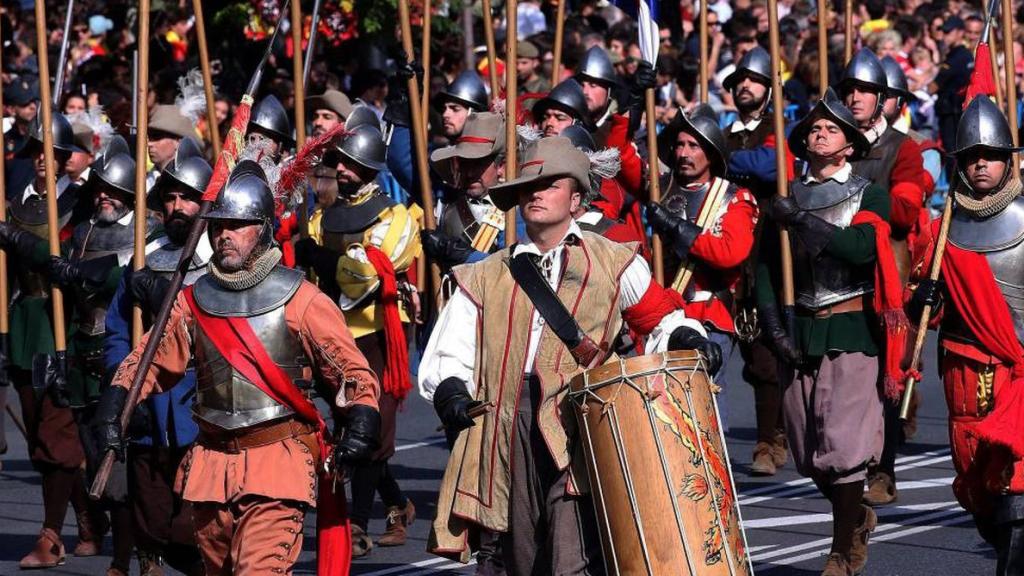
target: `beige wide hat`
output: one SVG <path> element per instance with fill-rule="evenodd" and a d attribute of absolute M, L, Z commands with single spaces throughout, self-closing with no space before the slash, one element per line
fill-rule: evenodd
<path fill-rule="evenodd" d="M 452 158 L 473 159 L 478 159 L 502 153 L 505 149 L 505 121 L 501 115 L 489 112 L 473 112 L 467 118 L 462 132 L 455 144 L 435 150 L 430 157 L 431 166 L 445 181 L 450 183 L 454 175 L 452 164 Z"/>
<path fill-rule="evenodd" d="M 181 138 L 188 137 L 197 137 L 196 129 L 191 120 L 184 116 L 176 106 L 172 105 L 157 105 L 154 109 L 149 119 L 148 126 L 149 131 L 156 130 L 177 136 Z"/>
<path fill-rule="evenodd" d="M 568 138 L 558 136 L 543 138 L 530 145 L 524 152 L 519 168 L 519 177 L 490 189 L 490 198 L 499 209 L 506 211 L 518 205 L 518 196 L 521 191 L 535 189 L 540 185 L 560 178 L 571 177 L 577 180 L 585 198 L 593 194 L 590 174 L 591 168 L 590 158 L 583 152 L 574 146 Z"/>
<path fill-rule="evenodd" d="M 328 89 L 323 94 L 311 96 L 306 99 L 307 108 L 311 111 L 319 109 L 324 109 L 332 111 L 339 115 L 342 120 L 346 120 L 351 114 L 353 109 L 353 105 L 348 96 L 341 92 L 333 89 Z"/>

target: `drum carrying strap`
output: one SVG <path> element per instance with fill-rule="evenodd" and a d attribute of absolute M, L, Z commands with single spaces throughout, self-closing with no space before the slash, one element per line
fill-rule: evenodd
<path fill-rule="evenodd" d="M 528 254 L 521 254 L 509 259 L 509 266 L 513 279 L 525 293 L 538 312 L 555 334 L 566 346 L 579 365 L 589 369 L 601 364 L 607 355 L 608 343 L 599 345 L 586 335 L 558 297 Z"/>

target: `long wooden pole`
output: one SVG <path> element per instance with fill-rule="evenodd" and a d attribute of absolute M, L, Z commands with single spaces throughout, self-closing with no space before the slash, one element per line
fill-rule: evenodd
<path fill-rule="evenodd" d="M 213 158 L 220 158 L 221 144 L 218 124 L 216 118 L 214 91 L 205 28 L 202 4 L 202 0 L 193 0 L 193 7 L 200 62 L 204 85 L 204 90 L 207 107 L 207 121 L 210 141 L 213 151 Z"/>
<path fill-rule="evenodd" d="M 993 83 L 997 106 L 1002 110 L 1004 105 L 1003 90 L 999 79 L 1000 73 L 999 75 L 998 55 L 995 46 L 990 46 L 989 53 L 989 65 L 992 71 Z M 993 0 L 994 2 L 998 0 Z"/>
<path fill-rule="evenodd" d="M 39 74 L 41 129 L 43 140 L 46 187 L 46 196 L 49 255 L 60 256 L 59 222 L 57 205 L 56 176 L 57 171 L 55 162 L 52 132 L 53 118 L 48 56 L 47 35 L 45 23 L 45 7 L 43 1 L 35 1 L 35 10 L 37 45 L 37 54 Z M 51 291 L 55 351 L 59 360 L 66 356 L 66 343 L 64 307 L 62 291 L 60 287 L 53 283 Z"/>
<path fill-rule="evenodd" d="M 150 14 L 150 0 L 139 0 L 138 34 L 138 48 L 139 70 L 136 90 L 138 117 L 136 121 L 136 156 L 133 269 L 138 272 L 145 266 L 146 214 L 146 183 L 148 151 L 148 118 L 149 114 L 148 101 Z M 142 308 L 137 301 L 133 304 L 132 319 L 132 346 L 137 346 L 141 341 L 143 333 Z"/>
<path fill-rule="evenodd" d="M 827 0 L 817 0 L 818 21 L 817 25 L 818 37 L 819 81 L 819 98 L 823 98 L 829 83 L 828 54 L 828 33 L 829 9 Z"/>
<path fill-rule="evenodd" d="M 421 101 L 422 114 L 424 125 L 424 133 L 428 134 L 429 118 L 429 96 L 431 89 L 431 51 L 432 7 L 431 0 L 424 0 L 424 7 L 421 50 L 421 58 L 423 69 L 423 75 Z"/>
<path fill-rule="evenodd" d="M 844 65 L 852 59 L 853 53 L 854 38 L 853 37 L 853 0 L 845 0 L 845 12 L 844 16 L 845 22 L 845 40 L 844 61 Z"/>
<path fill-rule="evenodd" d="M 657 132 L 655 109 L 655 92 L 652 87 L 645 90 L 645 113 L 647 132 L 647 141 L 649 161 L 651 166 L 648 181 L 649 200 L 653 203 L 660 203 L 660 178 Z M 662 254 L 663 250 L 661 239 L 658 234 L 653 234 L 652 239 L 652 254 L 654 278 L 658 284 L 664 286 L 664 266 Z M 682 109 L 676 113 L 683 114 Z"/>
<path fill-rule="evenodd" d="M 699 75 L 700 103 L 708 103 L 709 76 L 708 47 L 708 26 L 707 22 L 708 14 L 708 0 L 702 0 L 700 3 L 699 18 L 699 60 L 700 68 Z"/>
<path fill-rule="evenodd" d="M 1002 0 L 1002 37 L 1006 85 L 1006 92 L 1007 114 L 1014 146 L 1018 146 L 1018 134 L 1017 99 L 1015 61 L 1013 46 L 1013 9 L 1011 0 Z M 1013 175 L 1017 175 L 1018 168 L 1017 155 L 1014 154 Z"/>
<path fill-rule="evenodd" d="M 910 365 L 911 369 L 907 377 L 900 407 L 900 418 L 905 420 L 908 416 L 913 392 L 916 383 L 913 370 L 919 363 L 926 337 L 932 311 L 931 306 L 927 305 L 923 308 L 917 331 Z M 944 206 L 939 232 L 931 265 L 929 277 L 932 281 L 937 281 L 941 271 L 941 264 L 944 254 L 952 215 L 953 201 L 954 194 L 951 190 L 947 195 Z"/>
<path fill-rule="evenodd" d="M 561 67 L 564 37 L 564 31 L 565 9 L 567 0 L 557 0 L 558 2 L 553 50 L 553 57 L 551 75 L 551 86 L 553 87 L 558 84 L 561 77 Z"/>
<path fill-rule="evenodd" d="M 772 71 L 772 89 L 774 132 L 776 142 L 785 142 L 782 93 L 780 45 L 777 0 L 768 0 L 769 24 L 769 37 Z M 780 256 L 782 265 L 783 311 L 787 321 L 787 330 L 791 330 L 795 300 L 791 249 L 788 230 L 784 226 L 780 230 Z M 786 157 L 784 153 L 776 153 L 776 191 L 779 196 L 786 197 L 789 193 L 786 164 Z M 777 149 L 784 150 L 784 146 Z"/>
<path fill-rule="evenodd" d="M 0 346 L 3 346 L 3 352 L 9 356 L 10 347 L 9 336 L 8 284 L 7 265 L 7 250 L 0 250 Z M 0 222 L 6 221 L 7 217 L 6 194 L 6 177 L 0 177 Z M 4 154 L 0 153 L 0 176 L 6 174 Z M 0 82 L 0 110 L 3 110 L 3 91 L 2 82 Z M 0 381 L 9 381 L 9 374 L 0 374 Z M 2 70 L 2 51 L 0 51 L 0 70 Z"/>
<path fill-rule="evenodd" d="M 487 51 L 488 73 L 492 101 L 496 100 L 500 94 L 500 88 L 496 64 L 496 55 L 495 38 L 493 24 L 493 14 L 490 0 L 482 0 L 483 22 L 484 28 L 485 42 Z"/>
<path fill-rule="evenodd" d="M 303 21 L 300 0 L 290 1 L 290 15 L 293 52 L 292 59 L 294 94 L 294 105 L 296 140 L 296 149 L 301 149 L 305 142 L 306 136 L 305 111 L 305 93 L 303 79 L 303 60 L 302 41 Z"/>
<path fill-rule="evenodd" d="M 419 84 L 415 75 L 406 82 L 409 96 L 412 130 L 421 200 L 424 216 L 424 225 L 427 230 L 433 230 L 436 226 L 434 215 L 434 205 L 427 159 L 427 152 L 425 128 L 423 117 L 423 109 L 420 105 L 420 93 Z M 398 4 L 403 46 L 404 51 L 411 60 L 414 56 L 410 19 L 409 0 L 399 0 Z M 440 269 L 435 261 L 431 266 L 432 289 L 438 297 L 440 293 Z M 419 286 L 421 292 L 424 286 Z"/>
<path fill-rule="evenodd" d="M 517 0 L 506 0 L 506 21 L 505 60 L 506 82 L 505 88 L 506 100 L 506 154 L 505 175 L 506 181 L 510 181 L 516 177 L 518 168 L 516 118 L 517 120 L 517 76 L 516 71 L 517 49 Z M 506 212 L 505 227 L 505 245 L 510 246 L 516 242 L 516 206 Z"/>

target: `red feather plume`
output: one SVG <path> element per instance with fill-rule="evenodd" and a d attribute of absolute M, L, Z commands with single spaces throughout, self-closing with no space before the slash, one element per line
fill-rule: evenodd
<path fill-rule="evenodd" d="M 203 201 L 214 201 L 227 181 L 231 171 L 243 146 L 246 132 L 248 126 L 253 98 L 247 94 L 243 98 L 234 115 L 231 126 L 225 140 L 220 156 L 216 161 L 213 174 L 203 195 Z"/>
<path fill-rule="evenodd" d="M 275 197 L 286 199 L 305 186 L 308 176 L 312 171 L 322 160 L 324 154 L 331 145 L 339 138 L 348 134 L 344 124 L 339 124 L 338 126 L 319 136 L 309 139 L 288 165 L 282 168 L 276 189 Z"/>

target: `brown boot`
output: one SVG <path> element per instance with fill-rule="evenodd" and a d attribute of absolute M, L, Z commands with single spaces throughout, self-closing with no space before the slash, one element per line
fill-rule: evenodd
<path fill-rule="evenodd" d="M 890 504 L 897 499 L 897 491 L 895 483 L 890 475 L 883 472 L 877 472 L 868 478 L 867 489 L 863 497 L 863 502 L 871 506 L 878 506 Z"/>
<path fill-rule="evenodd" d="M 39 537 L 33 550 L 20 561 L 20 569 L 39 569 L 56 567 L 65 563 L 65 552 L 64 547 L 59 535 L 54 531 L 45 527 L 41 532 Z"/>
<path fill-rule="evenodd" d="M 388 508 L 387 525 L 386 533 L 377 540 L 377 544 L 383 547 L 403 545 L 406 541 L 406 529 L 415 520 L 415 508 L 411 500 L 407 500 L 406 504 L 403 508 L 393 507 Z"/>
<path fill-rule="evenodd" d="M 904 436 L 904 440 L 908 441 L 912 439 L 916 433 L 917 429 L 917 411 L 920 404 L 920 394 L 919 389 L 915 387 L 912 393 L 908 410 L 907 418 L 902 422 Z"/>
<path fill-rule="evenodd" d="M 773 446 L 766 442 L 758 442 L 755 447 L 753 454 L 753 461 L 750 470 L 751 474 L 757 476 L 772 476 L 776 474 L 776 466 L 773 453 Z"/>
<path fill-rule="evenodd" d="M 780 430 L 776 433 L 772 448 L 772 455 L 776 469 L 784 466 L 788 459 L 788 442 L 784 431 Z"/>
<path fill-rule="evenodd" d="M 78 557 L 92 557 L 100 554 L 104 537 L 110 529 L 110 523 L 105 513 L 98 510 L 93 510 L 91 506 L 89 511 L 77 512 L 76 517 L 78 528 L 78 542 L 72 553 Z"/>
<path fill-rule="evenodd" d="M 875 529 L 877 525 L 877 516 L 874 510 L 868 506 L 863 506 L 864 516 L 862 521 L 855 531 L 852 546 L 850 552 L 850 566 L 854 574 L 861 574 L 866 566 L 868 547 L 868 542 L 870 535 Z"/>
<path fill-rule="evenodd" d="M 848 560 L 839 553 L 831 553 L 828 557 L 821 576 L 852 576 L 854 573 L 851 568 Z"/>
<path fill-rule="evenodd" d="M 356 524 L 351 524 L 352 542 L 352 558 L 360 558 L 369 555 L 373 548 L 373 541 L 366 533 L 364 529 Z"/>

